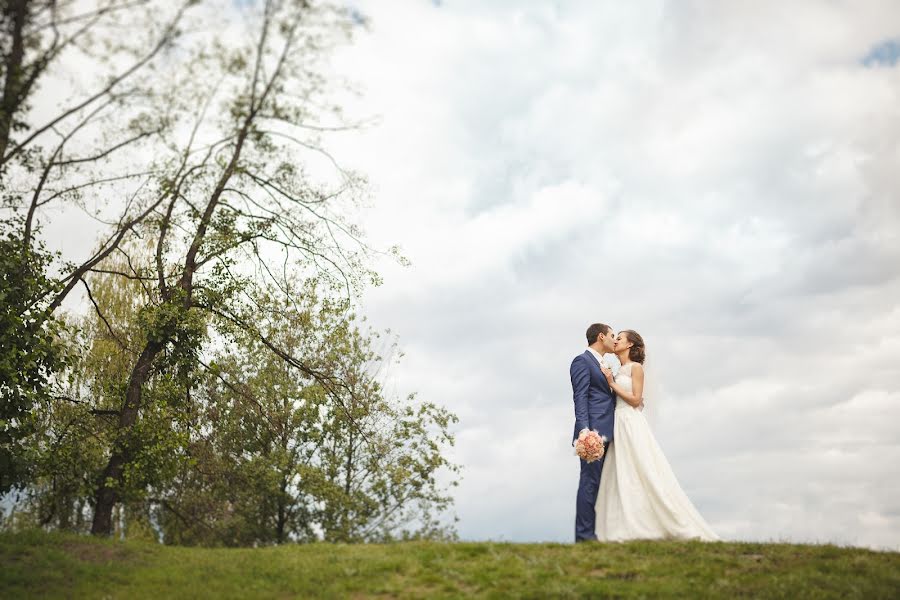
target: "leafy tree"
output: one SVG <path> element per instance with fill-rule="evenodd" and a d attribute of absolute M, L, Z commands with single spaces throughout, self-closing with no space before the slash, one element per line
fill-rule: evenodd
<path fill-rule="evenodd" d="M 355 180 L 342 170 L 334 181 L 318 184 L 298 167 L 308 150 L 317 148 L 315 141 L 302 138 L 306 120 L 317 118 L 316 99 L 324 93 L 318 69 L 324 47 L 336 24 L 332 14 L 306 2 L 269 0 L 262 5 L 255 21 L 256 36 L 224 46 L 216 36 L 198 40 L 196 48 L 186 49 L 169 91 L 163 94 L 170 102 L 172 131 L 186 133 L 171 140 L 176 150 L 158 158 L 158 171 L 164 173 L 148 191 L 144 202 L 159 208 L 157 217 L 142 224 L 140 232 L 155 243 L 155 271 L 138 270 L 130 274 L 151 289 L 152 303 L 142 309 L 141 319 L 147 340 L 137 350 L 123 394 L 116 440 L 97 485 L 92 533 L 109 533 L 113 506 L 121 499 L 118 489 L 136 456 L 129 440 L 137 429 L 144 402 L 144 390 L 153 372 L 165 363 L 184 375 L 193 369 L 204 340 L 204 321 L 221 330 L 232 327 L 255 332 L 256 299 L 267 284 L 290 300 L 284 280 L 288 271 L 313 272 L 345 282 L 349 292 L 364 273 L 358 254 L 343 246 L 358 241 L 358 233 L 340 218 L 342 197 L 354 189 Z M 331 378 L 281 349 L 281 357 L 302 372 L 333 384 Z M 270 268 L 271 257 L 280 257 L 281 271 Z M 215 119 L 206 115 L 210 106 L 218 106 Z"/>
<path fill-rule="evenodd" d="M 156 538 L 157 531 L 168 544 L 247 545 L 317 540 L 353 542 L 416 537 L 453 538 L 453 524 L 440 521 L 452 501 L 447 492 L 458 469 L 443 456 L 453 441 L 449 429 L 456 417 L 432 404 L 387 398 L 380 383 L 387 358 L 375 351 L 381 337 L 358 326 L 344 299 L 314 279 L 289 291 L 297 301 L 286 305 L 281 292 L 260 297 L 256 332 L 233 326 L 206 344 L 189 379 L 171 362 L 155 371 L 145 386 L 141 419 L 126 439 L 134 456 L 116 489 L 121 499 L 111 521 L 123 535 Z M 69 331 L 68 346 L 78 350 L 67 392 L 36 411 L 36 428 L 23 447 L 34 467 L 34 479 L 18 509 L 17 524 L 81 531 L 89 530 L 94 481 L 104 469 L 108 448 L 116 444 L 118 408 L 135 350 L 147 341 L 138 316 L 149 301 L 139 280 L 95 273 L 87 289 L 95 310 Z M 332 401 L 326 388 L 314 377 L 300 374 L 265 344 L 270 344 L 345 385 L 341 402 Z M 103 263 L 111 273 L 127 267 L 124 259 Z M 445 487 L 436 480 L 441 470 L 449 477 Z"/>
<path fill-rule="evenodd" d="M 73 479 L 42 479 L 39 484 L 66 491 L 46 506 L 40 521 L 69 523 L 74 500 L 91 484 L 92 534 L 112 533 L 117 506 L 133 513 L 148 501 L 182 524 L 172 538 L 193 539 L 186 528 L 196 513 L 176 491 L 189 488 L 191 460 L 217 474 L 236 473 L 221 447 L 261 456 L 243 472 L 255 493 L 279 484 L 284 491 L 252 515 L 250 500 L 219 503 L 217 481 L 202 479 L 210 493 L 195 496 L 222 512 L 231 540 L 278 540 L 320 531 L 329 539 L 372 539 L 432 527 L 428 511 L 449 501 L 435 488 L 434 472 L 446 465 L 436 448 L 452 440 L 446 430 L 453 416 L 432 405 L 389 404 L 363 366 L 371 360 L 366 337 L 352 328 L 326 341 L 323 332 L 292 325 L 320 342 L 312 346 L 288 336 L 286 314 L 305 301 L 297 280 L 315 280 L 322 289 L 339 289 L 346 303 L 368 282 L 379 283 L 366 264 L 372 253 L 352 219 L 364 181 L 341 166 L 323 145 L 324 134 L 347 127 L 324 72 L 330 46 L 346 37 L 355 23 L 346 10 L 310 0 L 262 0 L 247 6 L 242 21 L 228 20 L 234 6 L 230 0 L 65 3 L 13 0 L 3 5 L 2 26 L 12 33 L 3 51 L 4 96 L 1 120 L 0 184 L 4 205 L 23 215 L 11 240 L 27 256 L 39 257 L 35 233 L 48 209 L 60 205 L 95 210 L 108 225 L 95 252 L 82 262 L 36 261 L 43 313 L 34 330 L 54 335 L 54 319 L 64 300 L 81 285 L 93 311 L 78 377 L 59 410 L 50 410 L 34 456 L 46 472 L 60 460 L 76 460 Z M 310 420 L 301 412 L 279 430 L 281 437 L 305 440 L 316 450 L 307 464 L 270 434 L 257 433 L 257 448 L 243 448 L 251 421 L 243 416 L 204 447 L 196 432 L 210 430 L 203 413 L 236 391 L 210 388 L 211 377 L 257 395 L 270 393 L 277 374 L 303 384 L 288 396 L 318 406 L 319 421 Z M 58 115 L 38 126 L 29 108 L 41 81 L 64 56 L 84 58 L 97 69 Z M 252 352 L 259 365 L 204 360 L 223 343 Z M 8 296 L 9 314 L 26 315 L 28 293 Z M 102 299 L 104 286 L 111 290 L 141 290 L 108 302 Z M 91 451 L 77 455 L 82 436 L 90 436 Z M 414 501 L 426 507 L 415 516 L 407 510 Z M 148 35 L 119 35 L 140 26 Z M 41 372 L 46 381 L 54 366 L 50 360 Z M 331 455 L 320 451 L 326 441 L 332 444 Z M 418 517 L 418 529 L 406 526 Z"/>
<path fill-rule="evenodd" d="M 452 477 L 458 469 L 443 456 L 453 439 L 448 430 L 456 417 L 433 405 L 387 399 L 378 381 L 382 359 L 371 347 L 379 337 L 358 327 L 345 302 L 333 302 L 334 294 L 324 293 L 313 279 L 292 295 L 300 300 L 287 306 L 276 294 L 262 299 L 258 333 L 235 328 L 228 343 L 218 352 L 196 397 L 202 398 L 201 435 L 191 444 L 192 468 L 184 470 L 166 498 L 160 499 L 155 520 L 162 524 L 165 539 L 185 543 L 241 545 L 322 539 L 333 541 L 368 541 L 411 537 L 452 538 L 454 525 L 439 520 L 452 501 L 436 478 L 441 469 Z M 265 344 L 269 343 L 346 384 L 343 401 L 334 402 L 318 379 L 298 373 Z"/>
<path fill-rule="evenodd" d="M 448 461 L 445 452 L 455 441 L 449 429 L 457 420 L 455 415 L 433 403 L 420 402 L 414 394 L 399 402 L 386 394 L 378 375 L 396 353 L 396 345 L 391 345 L 383 358 L 372 347 L 379 337 L 359 329 L 352 319 L 343 321 L 333 330 L 328 357 L 330 371 L 346 384 L 341 402 L 328 404 L 321 416 L 325 439 L 318 457 L 325 479 L 320 527 L 326 540 L 343 542 L 386 541 L 398 538 L 419 538 L 440 539 L 456 537 L 453 524 L 443 523 L 440 518 L 450 507 L 452 499 L 438 480 L 441 471 L 450 477 L 447 487 L 455 487 L 458 467 Z"/>
<path fill-rule="evenodd" d="M 109 448 L 119 443 L 116 421 L 135 350 L 147 341 L 138 316 L 150 300 L 139 280 L 120 277 L 113 274 L 127 268 L 128 262 L 124 257 L 102 263 L 107 273 L 94 274 L 84 286 L 93 310 L 84 317 L 70 322 L 65 331 L 65 343 L 70 352 L 68 370 L 72 375 L 52 397 L 45 398 L 31 414 L 32 432 L 22 443 L 19 452 L 33 467 L 18 518 L 19 523 L 83 532 L 88 526 L 96 480 L 103 471 Z M 190 435 L 190 422 L 185 392 L 190 386 L 177 370 L 162 365 L 147 384 L 142 419 L 126 440 L 136 456 L 117 488 L 129 517 L 118 522 L 128 522 L 130 532 L 143 521 L 149 531 L 143 506 L 148 495 L 171 480 L 175 471 L 186 459 L 184 448 Z"/>
<path fill-rule="evenodd" d="M 179 4 L 148 0 L 90 0 L 83 2 L 61 2 L 54 0 L 6 0 L 0 3 L 0 232 L 0 344 L 0 401 L 0 493 L 28 481 L 29 465 L 19 444 L 34 429 L 34 409 L 55 396 L 51 383 L 66 366 L 65 354 L 58 341 L 62 324 L 56 313 L 64 300 L 91 269 L 107 258 L 152 210 L 129 202 L 113 202 L 110 228 L 97 252 L 82 263 L 61 260 L 47 251 L 38 236 L 40 217 L 46 211 L 67 206 L 89 207 L 84 203 L 86 193 L 97 207 L 100 195 L 122 199 L 129 185 L 153 173 L 127 171 L 123 155 L 143 156 L 149 140 L 160 133 L 165 120 L 151 117 L 158 101 L 149 71 L 178 36 L 178 24 L 194 0 Z M 75 60 L 89 67 L 74 74 L 64 67 Z M 144 35 L 122 35 L 123 27 L 131 27 Z M 46 108 L 60 99 L 57 109 Z"/>
<path fill-rule="evenodd" d="M 54 290 L 55 282 L 46 276 L 45 269 L 53 257 L 41 247 L 23 247 L 7 224 L 0 224 L 0 325 L 0 495 L 27 482 L 31 468 L 22 447 L 23 440 L 35 430 L 33 410 L 35 405 L 50 401 L 53 397 L 51 383 L 54 373 L 64 368 L 68 359 L 60 342 L 61 323 L 46 318 L 46 296 Z"/>
<path fill-rule="evenodd" d="M 0 81 L 3 87 L 0 102 L 0 190 L 3 208 L 20 216 L 15 227 L 22 248 L 32 248 L 42 216 L 55 209 L 78 208 L 96 219 L 103 239 L 96 252 L 81 262 L 68 261 L 52 265 L 60 285 L 53 288 L 47 315 L 56 311 L 89 271 L 110 255 L 157 207 L 137 200 L 140 191 L 158 176 L 150 157 L 171 126 L 160 90 L 161 68 L 178 39 L 184 17 L 199 0 L 87 0 L 83 2 L 60 2 L 56 0 L 7 0 L 0 4 Z M 77 71 L 71 69 L 71 63 L 81 64 Z M 39 104 L 57 108 L 34 109 Z"/>

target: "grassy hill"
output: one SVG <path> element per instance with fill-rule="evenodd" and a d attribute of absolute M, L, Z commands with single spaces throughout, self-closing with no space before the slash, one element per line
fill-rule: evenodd
<path fill-rule="evenodd" d="M 70 535 L 31 532 L 0 535 L 0 598 L 58 597 L 93 598 L 146 598 L 443 597 L 464 596 L 546 598 L 588 597 L 767 598 L 900 598 L 900 553 L 884 553 L 852 548 L 787 544 L 651 542 L 605 545 L 474 543 L 403 543 L 387 545 L 295 545 L 249 549 L 218 549 L 166 547 L 147 542 L 102 540 Z"/>

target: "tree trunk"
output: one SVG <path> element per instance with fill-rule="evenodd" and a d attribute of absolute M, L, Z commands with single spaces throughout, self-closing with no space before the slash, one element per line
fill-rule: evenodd
<path fill-rule="evenodd" d="M 28 13 L 27 0 L 11 0 L 5 7 L 6 17 L 10 22 L 10 30 L 3 33 L 10 35 L 11 43 L 9 53 L 5 58 L 5 78 L 2 99 L 0 103 L 0 165 L 2 165 L 10 139 L 14 118 L 20 107 L 22 82 L 24 77 L 24 30 Z"/>
<path fill-rule="evenodd" d="M 141 402 L 143 385 L 148 379 L 153 361 L 163 348 L 164 344 L 157 342 L 148 342 L 140 356 L 130 376 L 126 394 L 126 399 L 120 415 L 117 431 L 119 443 L 115 445 L 98 484 L 95 494 L 95 508 L 91 531 L 92 535 L 109 536 L 112 532 L 112 510 L 120 497 L 114 486 L 122 481 L 122 474 L 131 457 L 131 449 L 126 441 L 130 432 L 137 420 Z M 113 486 L 107 485 L 111 479 Z"/>
<path fill-rule="evenodd" d="M 282 479 L 281 492 L 278 500 L 277 517 L 277 521 L 276 540 L 278 544 L 283 544 L 285 540 L 286 516 L 286 492 L 287 484 L 285 479 Z"/>

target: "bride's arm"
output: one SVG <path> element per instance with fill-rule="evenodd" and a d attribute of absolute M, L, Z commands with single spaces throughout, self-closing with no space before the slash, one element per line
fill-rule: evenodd
<path fill-rule="evenodd" d="M 631 374 L 632 380 L 632 389 L 630 392 L 614 381 L 611 370 L 605 369 L 604 373 L 611 388 L 616 394 L 630 405 L 636 408 L 640 408 L 642 404 L 644 381 L 644 375 L 643 366 L 639 363 L 634 363 Z"/>

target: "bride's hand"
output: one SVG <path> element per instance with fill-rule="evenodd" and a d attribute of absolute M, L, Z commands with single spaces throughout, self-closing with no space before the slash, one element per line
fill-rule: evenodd
<path fill-rule="evenodd" d="M 609 383 L 613 383 L 614 379 L 612 371 L 607 365 L 601 363 L 601 370 Z"/>

